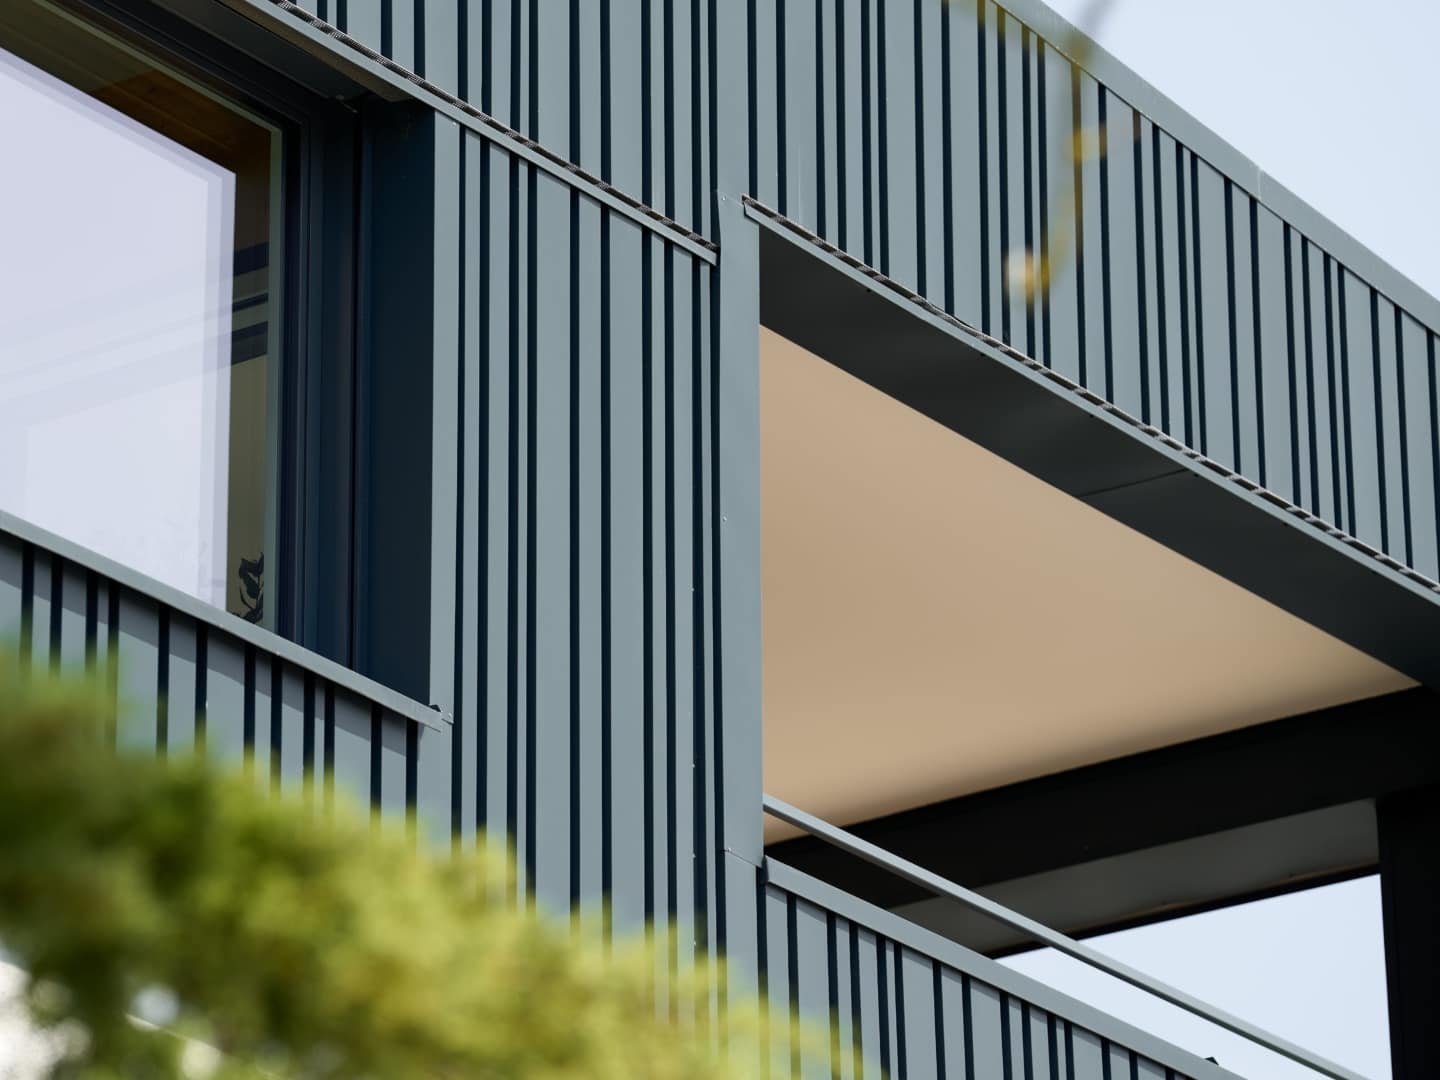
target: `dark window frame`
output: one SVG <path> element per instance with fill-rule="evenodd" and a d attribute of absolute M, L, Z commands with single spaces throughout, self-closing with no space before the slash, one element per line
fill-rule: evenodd
<path fill-rule="evenodd" d="M 355 657 L 355 563 L 357 331 L 362 135 L 359 101 L 367 91 L 230 10 L 211 3 L 203 15 L 190 1 L 49 0 L 259 115 L 282 132 L 282 224 L 284 240 L 279 336 L 281 382 L 279 436 L 276 455 L 277 549 L 267 570 L 267 603 L 274 604 L 273 632 L 351 667 Z"/>

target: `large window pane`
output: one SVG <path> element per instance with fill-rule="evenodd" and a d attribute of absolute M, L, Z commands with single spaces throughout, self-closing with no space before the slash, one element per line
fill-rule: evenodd
<path fill-rule="evenodd" d="M 6 164 L 0 171 L 0 508 L 245 618 L 266 624 L 266 554 L 274 550 L 279 375 L 277 345 L 279 132 L 212 92 L 46 5 L 25 0 L 0 5 L 0 142 Z"/>

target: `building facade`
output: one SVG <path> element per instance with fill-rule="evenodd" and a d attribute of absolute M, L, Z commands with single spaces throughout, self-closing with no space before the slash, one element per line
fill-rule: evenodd
<path fill-rule="evenodd" d="M 508 836 L 525 872 L 522 900 L 619 929 L 672 922 L 671 971 L 720 953 L 772 1002 L 775 1068 L 791 1068 L 790 1015 L 828 1021 L 841 1076 L 1224 1076 L 1224 1069 L 1023 978 L 985 956 L 1016 945 L 957 924 L 907 884 L 765 824 L 764 791 L 793 798 L 901 855 L 1076 933 L 1380 868 L 1385 898 L 1395 1076 L 1434 1072 L 1437 927 L 1435 699 L 1440 679 L 1440 401 L 1435 368 L 1439 305 L 1034 1 L 815 0 L 14 0 L 0 16 L 1 115 L 19 168 L 0 184 L 0 213 L 19 242 L 0 251 L 0 622 L 30 664 L 106 671 L 116 692 L 118 743 L 241 760 L 264 787 L 352 794 L 439 846 Z M 929 681 L 947 662 L 838 632 L 867 622 L 861 585 L 873 567 L 920 566 L 918 586 L 980 613 L 1032 682 L 1061 681 L 1052 728 L 993 730 L 977 718 L 1006 692 L 959 704 Z M 926 506 L 979 510 L 973 474 L 941 471 L 887 509 L 876 498 L 969 446 L 1010 509 L 1034 483 L 1035 519 L 1004 540 L 1006 589 L 980 603 L 980 562 L 894 543 L 940 526 L 929 516 L 846 548 L 870 524 Z M 1127 728 L 1081 719 L 1052 662 L 1068 648 L 1047 632 L 1063 615 L 1114 647 L 1100 687 L 1137 688 Z M 1095 529 L 1068 578 L 1138 545 L 1087 597 L 1036 584 L 1057 558 L 1024 538 Z M 1175 704 L 1182 667 L 1201 696 L 1259 653 L 1248 688 L 1201 710 Z M 1133 642 L 1167 640 L 1160 626 L 1182 626 L 1156 687 L 1142 688 Z M 856 489 L 856 469 L 914 434 L 916 451 Z M 895 418 L 895 434 L 844 471 L 831 465 Z M 1241 626 L 1264 628 L 1242 657 L 1210 653 Z M 1071 906 L 1067 872 L 1099 883 L 1099 903 Z M 883 710 L 844 728 L 839 706 L 864 699 Z M 1176 884 L 1157 867 L 1179 856 L 1194 868 Z M 1003 629 L 1026 587 L 1026 625 Z M 1236 605 L 1199 628 L 1217 595 Z"/>

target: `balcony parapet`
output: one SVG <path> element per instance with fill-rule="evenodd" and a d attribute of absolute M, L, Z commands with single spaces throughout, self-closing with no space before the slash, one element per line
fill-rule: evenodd
<path fill-rule="evenodd" d="M 428 819 L 448 830 L 448 807 L 427 807 L 425 775 L 448 768 L 451 717 L 327 658 L 13 516 L 0 511 L 0 639 L 17 646 L 21 663 L 39 671 L 83 671 L 103 681 L 111 699 L 113 732 L 117 747 L 166 753 L 194 751 L 241 764 L 272 790 L 296 790 L 330 799 L 338 786 L 385 818 Z"/>

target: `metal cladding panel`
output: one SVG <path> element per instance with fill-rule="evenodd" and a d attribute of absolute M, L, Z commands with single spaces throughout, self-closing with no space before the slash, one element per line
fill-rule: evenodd
<path fill-rule="evenodd" d="M 197 710 L 197 746 L 217 761 L 232 764 L 241 762 L 245 756 L 244 718 L 246 713 L 247 687 L 247 649 L 243 644 L 212 637 L 206 642 L 205 690 L 203 700 L 197 690 L 197 700 L 202 700 L 203 711 Z"/>
<path fill-rule="evenodd" d="M 410 801 L 409 769 L 416 758 L 416 749 L 410 745 L 410 734 L 413 727 L 383 716 L 375 717 L 372 712 L 371 755 L 372 810 L 378 808 L 382 821 L 393 826 L 404 822 Z"/>
<path fill-rule="evenodd" d="M 936 974 L 939 968 L 933 961 L 911 950 L 896 948 L 896 1009 L 900 1034 L 898 1045 L 902 1053 L 903 1075 L 925 1077 L 938 1076 L 939 1050 L 937 1043 L 936 1011 L 940 1004 L 936 991 Z"/>
<path fill-rule="evenodd" d="M 460 244 L 454 248 L 460 370 L 455 409 L 456 534 L 448 550 L 456 569 L 453 759 L 449 773 L 437 765 L 429 772 L 444 789 L 449 831 L 465 843 L 482 834 L 511 843 L 536 903 L 549 911 L 595 918 L 610 899 L 609 920 L 626 928 L 652 923 L 676 926 L 664 966 L 678 972 L 709 946 L 715 903 L 713 723 L 712 473 L 711 266 L 474 133 L 445 126 L 437 138 L 458 140 Z M 417 802 L 441 805 L 422 780 Z"/>
<path fill-rule="evenodd" d="M 265 634 L 64 542 L 17 523 L 18 532 L 0 526 L 0 634 L 17 645 L 23 663 L 59 673 L 96 678 L 111 700 L 110 735 L 119 750 L 167 755 L 197 753 L 246 772 L 261 790 L 313 799 L 319 785 L 347 789 L 353 799 L 399 822 L 416 803 L 420 776 L 426 780 L 425 811 L 438 799 L 449 805 L 449 726 L 413 702 L 397 706 L 398 696 L 371 683 L 372 695 L 357 691 L 366 681 L 276 638 L 268 649 Z"/>
<path fill-rule="evenodd" d="M 199 711 L 196 707 L 198 688 L 202 683 L 198 665 L 198 635 L 196 625 L 189 619 L 171 619 L 169 631 L 168 686 L 167 697 L 166 738 L 163 745 L 166 753 L 188 753 L 194 751 Z M 83 627 L 83 607 L 81 617 Z"/>
<path fill-rule="evenodd" d="M 1338 289 L 1342 391 L 1347 421 L 1347 479 L 1352 506 L 1350 532 L 1371 546 L 1384 550 L 1386 523 L 1384 496 L 1383 458 L 1377 452 L 1384 434 L 1379 424 L 1381 411 L 1378 344 L 1370 290 L 1360 279 L 1342 270 Z"/>
<path fill-rule="evenodd" d="M 277 746 L 283 746 L 283 727 L 272 733 L 272 720 L 279 719 L 283 703 L 271 658 L 252 649 L 247 656 L 246 680 L 248 691 L 245 704 L 245 769 L 260 791 L 269 792 L 277 788 L 272 781 L 272 754 Z M 124 620 L 122 616 L 122 641 Z"/>
<path fill-rule="evenodd" d="M 159 717 L 164 694 L 161 638 L 162 622 L 168 622 L 168 616 L 162 614 L 157 604 L 137 594 L 121 593 L 118 624 L 111 628 L 117 630 L 118 714 L 117 744 L 121 749 L 134 750 L 154 748 L 160 745 L 161 728 Z"/>
<path fill-rule="evenodd" d="M 0 639 L 23 649 L 30 628 L 28 607 L 33 586 L 29 585 L 27 568 L 28 546 L 8 535 L 0 534 Z"/>
<path fill-rule="evenodd" d="M 828 156 L 824 171 L 835 176 L 835 203 L 817 214 L 817 222 L 823 217 L 826 229 L 844 244 L 864 244 L 864 179 L 868 150 L 863 138 L 865 125 L 861 102 L 852 99 L 851 86 L 860 77 L 862 58 L 858 29 L 866 0 L 839 0 L 835 5 L 833 47 L 827 69 L 832 73 L 826 87 L 828 110 L 834 117 L 835 138 L 825 143 Z"/>
<path fill-rule="evenodd" d="M 271 735 L 272 742 L 269 751 L 269 773 L 271 789 L 289 794 L 299 793 L 305 784 L 307 735 L 312 739 L 309 744 L 313 749 L 313 731 L 308 731 L 303 674 L 279 662 L 271 664 L 272 708 Z"/>
<path fill-rule="evenodd" d="M 452 730 L 438 730 L 426 728 L 410 728 L 405 733 L 415 739 L 415 745 L 406 747 L 407 781 L 407 807 L 414 807 L 409 817 L 418 827 L 420 840 L 434 851 L 443 850 L 455 841 L 449 826 L 451 802 L 451 780 L 453 764 Z"/>
<path fill-rule="evenodd" d="M 609 743 L 609 757 L 601 757 L 604 828 L 602 873 L 618 924 L 634 926 L 653 917 L 652 877 L 647 867 L 653 853 L 649 844 L 634 841 L 652 829 L 653 792 L 648 783 L 640 783 L 640 765 L 653 738 L 646 717 L 647 624 L 643 599 L 653 574 L 643 536 L 649 487 L 644 474 L 647 442 L 645 375 L 648 334 L 635 316 L 654 284 L 633 271 L 637 264 L 649 265 L 648 237 L 636 227 L 614 220 L 602 220 L 607 307 L 604 313 L 606 361 L 601 370 L 604 440 L 601 457 L 608 507 L 601 568 L 602 615 L 607 641 L 602 690 L 602 743 Z M 628 313 L 628 318 L 614 319 L 616 310 Z"/>
<path fill-rule="evenodd" d="M 78 567 L 62 562 L 52 569 L 52 574 L 58 573 L 58 580 L 53 579 L 53 587 L 57 590 L 56 603 L 52 611 L 51 633 L 55 646 L 54 659 L 62 670 L 77 670 L 83 668 L 89 656 L 89 640 L 86 615 L 91 599 L 88 578 Z M 182 679 L 184 673 L 177 673 Z"/>
<path fill-rule="evenodd" d="M 346 694 L 337 696 L 333 703 L 333 710 L 327 717 L 326 760 L 328 768 L 327 794 L 333 799 L 337 797 L 355 806 L 374 805 L 378 779 L 371 753 L 372 719 L 366 702 Z"/>
<path fill-rule="evenodd" d="M 51 668 L 51 614 L 53 603 L 52 561 L 48 553 L 32 550 L 26 570 L 33 585 L 26 614 L 27 631 L 22 638 L 22 666 L 28 664 L 32 670 L 41 671 Z"/>
<path fill-rule="evenodd" d="M 1201 225 L 1191 231 L 1194 239 L 1195 316 L 1197 320 L 1197 421 L 1200 452 L 1230 468 L 1238 469 L 1236 399 L 1230 343 L 1229 297 L 1231 272 L 1225 233 L 1215 223 L 1224 219 L 1228 182 L 1209 165 L 1192 158 L 1192 221 L 1197 217 Z"/>
<path fill-rule="evenodd" d="M 792 905 L 787 932 L 789 939 L 796 943 L 790 953 L 793 970 L 790 988 L 791 1013 L 796 1016 L 830 1016 L 833 1008 L 827 962 L 831 956 L 827 934 L 827 913 L 815 906 L 798 899 Z M 817 1041 L 802 1058 L 801 1077 L 815 1077 L 822 1080 L 831 1075 L 821 1051 L 821 1046 L 829 1046 L 827 1041 Z M 813 963 L 801 964 L 798 960 L 802 955 L 812 959 Z"/>
<path fill-rule="evenodd" d="M 794 1063 L 802 1050 L 796 1039 L 799 1033 L 792 1021 L 795 1015 L 792 1005 L 791 926 L 794 898 L 778 891 L 761 887 L 758 893 L 757 926 L 759 991 L 762 999 L 764 1044 L 761 1049 L 762 1056 L 769 1059 L 763 1070 L 766 1075 L 792 1075 Z"/>
<path fill-rule="evenodd" d="M 1403 443 L 1400 460 L 1407 466 L 1403 474 L 1412 545 L 1407 562 L 1431 579 L 1440 578 L 1440 492 L 1440 469 L 1436 466 L 1440 453 L 1440 435 L 1436 423 L 1436 381 L 1434 339 L 1418 322 L 1396 309 L 1397 380 L 1401 390 Z"/>
<path fill-rule="evenodd" d="M 1077 68 L 1053 35 L 1055 23 L 1024 3 L 1024 18 L 987 0 L 789 0 L 748 4 L 751 196 L 964 321 L 1076 380 L 1137 418 L 1428 577 L 1437 574 L 1432 540 L 1437 523 L 1429 450 L 1438 431 L 1425 400 L 1434 329 L 1271 206 L 1294 206 L 1271 190 L 1263 202 L 1254 174 L 1225 174 L 1235 163 L 1187 121 L 1171 132 L 1149 115 L 1153 91 L 1132 100 Z M 1226 162 L 1218 167 L 1186 143 L 1193 137 Z"/>
<path fill-rule="evenodd" d="M 805 1075 L 925 1077 L 1063 1077 L 1067 1080 L 1106 1080 L 1110 1077 L 1184 1077 L 1174 1066 L 1157 1063 L 1140 1048 L 1117 1042 L 1117 1033 L 1097 1034 L 1061 1013 L 858 922 L 771 882 L 756 890 L 756 919 L 760 980 L 768 1000 L 767 1057 L 772 1075 Z M 992 963 L 958 949 L 975 960 L 977 970 Z"/>

